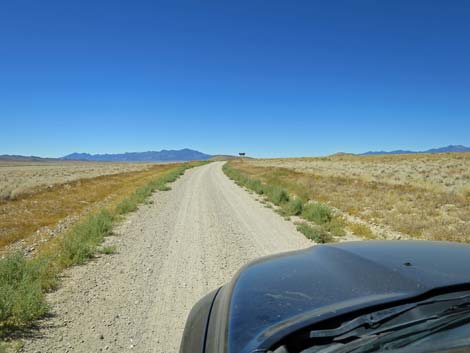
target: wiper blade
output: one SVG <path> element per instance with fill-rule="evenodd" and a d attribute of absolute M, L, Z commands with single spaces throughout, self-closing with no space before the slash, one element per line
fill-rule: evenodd
<path fill-rule="evenodd" d="M 311 331 L 309 335 L 311 339 L 324 339 L 329 340 L 329 344 L 322 343 L 311 347 L 303 352 L 328 353 L 370 352 L 385 347 L 399 348 L 440 331 L 470 323 L 470 295 L 457 296 L 452 297 L 447 295 L 419 302 L 407 304 L 358 317 L 333 329 Z"/>
<path fill-rule="evenodd" d="M 450 328 L 463 325 L 470 322 L 470 311 L 464 315 L 460 313 L 455 313 L 445 317 L 432 319 L 414 326 L 409 326 L 404 329 L 387 333 L 378 333 L 365 336 L 360 346 L 353 349 L 349 348 L 345 345 L 342 349 L 335 351 L 335 353 L 346 352 L 351 353 L 356 351 L 365 352 L 375 351 L 380 348 L 385 350 L 396 349 L 404 347 L 423 338 Z"/>
<path fill-rule="evenodd" d="M 470 323 L 470 311 L 465 314 L 457 313 L 444 317 L 432 319 L 428 318 L 427 322 L 421 322 L 414 326 L 409 326 L 403 329 L 396 331 L 390 331 L 384 332 L 384 330 L 371 333 L 360 337 L 355 340 L 348 343 L 343 343 L 335 342 L 325 347 L 312 347 L 303 351 L 303 353 L 359 353 L 374 352 L 379 350 L 392 350 L 405 347 L 410 344 L 433 334 L 453 327 L 460 326 L 466 323 Z"/>
<path fill-rule="evenodd" d="M 458 301 L 462 300 L 470 302 L 470 295 L 467 294 L 457 297 L 436 298 L 415 303 L 407 304 L 379 311 L 358 317 L 341 325 L 338 328 L 321 330 L 312 330 L 309 335 L 310 338 L 331 338 L 339 336 L 358 328 L 362 327 L 367 328 L 372 328 L 395 317 L 419 306 L 451 301 Z"/>
<path fill-rule="evenodd" d="M 375 327 L 376 325 L 388 320 L 389 319 L 401 314 L 417 306 L 417 304 L 410 304 L 402 306 L 398 308 L 393 308 L 380 311 L 363 316 L 361 316 L 346 323 L 337 328 L 332 329 L 320 330 L 315 330 L 310 332 L 309 337 L 312 338 L 323 338 L 336 337 L 342 335 L 355 329 L 362 326 L 371 327 Z"/>

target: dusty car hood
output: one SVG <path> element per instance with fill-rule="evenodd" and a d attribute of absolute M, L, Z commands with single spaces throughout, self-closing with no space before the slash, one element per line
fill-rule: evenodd
<path fill-rule="evenodd" d="M 230 292 L 226 301 L 228 316 L 225 330 L 227 351 L 232 353 L 251 352 L 256 349 L 266 349 L 280 337 L 306 325 L 321 321 L 339 314 L 353 311 L 362 308 L 417 297 L 438 288 L 460 285 L 470 284 L 470 245 L 441 242 L 407 241 L 372 241 L 370 242 L 356 242 L 317 246 L 304 250 L 261 259 L 242 268 L 236 277 L 224 290 Z"/>

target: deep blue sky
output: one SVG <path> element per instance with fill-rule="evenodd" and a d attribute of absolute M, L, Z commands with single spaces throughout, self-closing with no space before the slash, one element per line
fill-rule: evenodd
<path fill-rule="evenodd" d="M 342 151 L 357 152 L 380 149 L 422 149 L 451 144 L 470 144 L 470 1 L 395 0 L 305 1 L 243 0 L 163 1 L 91 1 L 3 0 L 0 4 L 0 153 L 51 156 L 59 156 L 75 151 L 96 153 L 153 150 L 190 147 L 209 153 L 236 153 L 243 150 L 254 156 L 322 155 Z"/>

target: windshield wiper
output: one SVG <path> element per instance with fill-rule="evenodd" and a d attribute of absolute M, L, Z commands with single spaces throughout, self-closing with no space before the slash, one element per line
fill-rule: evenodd
<path fill-rule="evenodd" d="M 367 334 L 352 342 L 330 352 L 338 353 L 369 352 L 376 351 L 380 349 L 385 350 L 389 350 L 401 348 L 406 346 L 423 338 L 448 329 L 454 327 L 460 326 L 470 322 L 470 309 L 465 314 L 459 313 L 448 314 L 448 316 L 427 318 L 426 320 L 417 320 L 413 324 L 409 324 L 403 328 L 404 325 L 397 325 L 397 327 L 380 330 Z"/>
<path fill-rule="evenodd" d="M 375 327 L 376 325 L 388 320 L 401 314 L 417 306 L 417 304 L 408 304 L 397 308 L 393 308 L 380 311 L 359 317 L 343 324 L 338 328 L 323 330 L 315 330 L 310 332 L 309 337 L 312 338 L 318 338 L 337 337 L 360 327 Z"/>
<path fill-rule="evenodd" d="M 365 315 L 344 323 L 337 328 L 332 329 L 311 331 L 309 337 L 315 339 L 329 339 L 330 343 L 326 345 L 318 345 L 302 351 L 306 353 L 316 352 L 320 353 L 369 352 L 385 347 L 396 348 L 403 347 L 415 341 L 438 332 L 470 322 L 470 294 L 459 296 L 443 296 L 415 303 L 407 304 Z"/>
<path fill-rule="evenodd" d="M 425 305 L 457 301 L 461 305 L 468 303 L 470 304 L 470 295 L 466 294 L 458 297 L 452 297 L 436 298 L 415 303 L 407 304 L 387 309 L 382 310 L 369 314 L 358 317 L 341 325 L 340 327 L 332 329 L 320 330 L 312 330 L 309 335 L 310 338 L 319 338 L 336 337 L 361 327 L 368 328 L 373 328 L 378 326 L 376 325 L 383 323 L 412 309 Z"/>

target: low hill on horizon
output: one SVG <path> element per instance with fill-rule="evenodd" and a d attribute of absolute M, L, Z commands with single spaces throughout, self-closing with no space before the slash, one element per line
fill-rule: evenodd
<path fill-rule="evenodd" d="M 0 155 L 0 161 L 10 162 L 8 161 L 17 162 L 40 162 L 53 161 L 57 161 L 57 159 L 55 158 L 46 158 L 35 156 L 12 155 L 3 154 L 4 155 Z"/>
<path fill-rule="evenodd" d="M 461 152 L 470 152 L 470 147 L 468 147 L 461 145 L 450 145 L 445 147 L 435 148 L 423 151 L 398 150 L 392 151 L 370 151 L 360 154 L 361 155 L 374 155 L 395 154 L 405 154 L 434 153 L 438 153 Z"/>
<path fill-rule="evenodd" d="M 208 160 L 213 161 L 227 161 L 231 160 L 244 158 L 245 159 L 253 159 L 250 157 L 242 157 L 234 155 L 214 155 Z"/>

